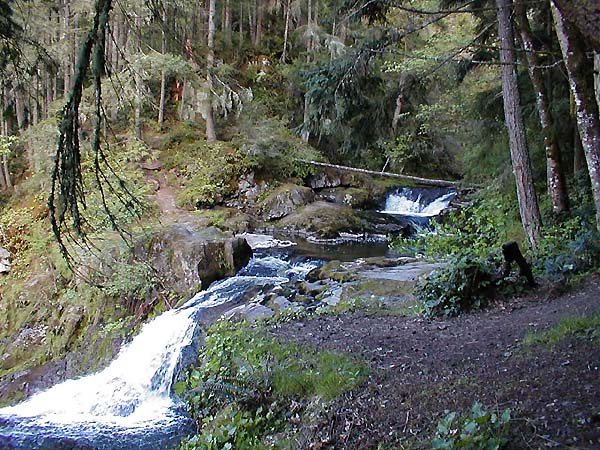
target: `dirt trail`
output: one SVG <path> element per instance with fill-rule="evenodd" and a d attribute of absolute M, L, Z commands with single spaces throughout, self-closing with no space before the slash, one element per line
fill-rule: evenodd
<path fill-rule="evenodd" d="M 339 316 L 322 317 L 279 325 L 272 330 L 275 335 L 330 350 L 350 352 L 368 364 L 371 370 L 368 382 L 358 390 L 349 394 L 335 405 L 327 426 L 322 426 L 323 440 L 330 441 L 335 449 L 376 449 L 380 442 L 400 449 L 408 436 L 418 442 L 447 410 L 467 411 L 476 399 L 487 407 L 512 408 L 513 414 L 511 448 L 600 448 L 600 344 L 592 339 L 569 338 L 555 346 L 540 345 L 524 348 L 521 342 L 528 332 L 545 330 L 566 317 L 591 315 L 600 311 L 600 274 L 595 274 L 577 291 L 550 300 L 536 294 L 475 314 L 468 314 L 454 319 L 429 321 L 421 318 L 368 314 L 360 311 Z"/>
<path fill-rule="evenodd" d="M 156 183 L 158 188 L 155 192 L 154 197 L 161 213 L 160 220 L 163 224 L 184 223 L 190 223 L 201 225 L 202 218 L 188 211 L 177 206 L 175 190 L 169 185 L 167 177 L 162 171 L 158 171 L 155 176 L 147 176 L 148 182 Z"/>

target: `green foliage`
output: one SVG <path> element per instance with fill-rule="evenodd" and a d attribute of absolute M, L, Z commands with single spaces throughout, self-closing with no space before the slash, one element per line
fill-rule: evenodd
<path fill-rule="evenodd" d="M 475 450 L 498 450 L 508 443 L 507 435 L 509 430 L 511 415 L 511 409 L 506 409 L 501 413 L 487 412 L 483 409 L 481 403 L 475 401 L 468 416 L 461 416 L 455 412 L 446 411 L 446 416 L 438 421 L 436 433 L 431 442 L 431 449 L 443 449 L 452 450 L 456 449 Z"/>
<path fill-rule="evenodd" d="M 424 281 L 419 282 L 415 289 L 414 294 L 422 303 L 425 309 L 425 316 L 454 316 L 466 311 L 483 307 L 487 302 L 486 292 L 492 283 L 490 275 L 496 266 L 492 259 L 481 259 L 468 254 L 452 257 L 447 263 L 448 265 L 431 273 Z"/>
<path fill-rule="evenodd" d="M 408 238 L 399 238 L 393 244 L 401 253 L 420 254 L 434 258 L 442 258 L 452 255 L 461 255 L 466 252 L 478 257 L 485 257 L 493 250 L 499 250 L 504 242 L 518 238 L 521 232 L 518 220 L 518 213 L 511 198 L 493 193 L 493 188 L 479 192 L 473 200 L 475 204 L 469 207 L 451 211 L 439 222 L 433 222 L 433 230 L 427 229 L 417 230 L 415 236 Z"/>
<path fill-rule="evenodd" d="M 540 333 L 528 333 L 523 341 L 524 345 L 529 346 L 536 344 L 555 344 L 569 337 L 574 337 L 593 340 L 600 345 L 600 312 L 593 315 L 582 317 L 573 317 L 562 319 L 559 323 L 548 330 Z"/>
<path fill-rule="evenodd" d="M 261 442 L 261 435 L 271 425 L 272 413 L 264 414 L 261 407 L 254 412 L 242 411 L 231 404 L 215 414 L 206 416 L 202 420 L 203 427 L 201 433 L 186 440 L 182 444 L 179 450 L 260 450 L 270 448 Z"/>
<path fill-rule="evenodd" d="M 267 174 L 277 180 L 284 180 L 295 177 L 303 178 L 314 172 L 314 167 L 299 162 L 298 159 L 323 161 L 322 155 L 310 146 L 303 143 L 287 129 L 283 121 L 276 119 L 261 118 L 246 116 L 239 137 L 235 139 L 233 143 L 246 158 L 248 168 L 257 172 Z"/>
<path fill-rule="evenodd" d="M 548 226 L 544 229 L 537 257 L 535 261 L 535 268 L 547 277 L 557 283 L 563 282 L 570 276 L 588 271 L 594 268 L 600 267 L 600 234 L 596 228 L 593 220 L 587 220 L 581 217 L 574 216 L 552 226 Z"/>
<path fill-rule="evenodd" d="M 242 154 L 224 143 L 208 144 L 204 141 L 196 141 L 188 142 L 186 137 L 182 138 L 186 140 L 180 143 L 175 150 L 173 147 L 165 159 L 166 168 L 173 169 L 184 179 L 184 186 L 177 198 L 178 205 L 189 209 L 208 207 L 212 207 L 221 202 L 226 196 L 234 193 L 237 188 L 237 179 L 246 171 L 246 165 Z"/>
<path fill-rule="evenodd" d="M 108 168 L 104 170 L 97 176 L 92 158 L 88 156 L 82 163 L 83 174 L 86 191 L 87 220 L 86 225 L 91 231 L 96 232 L 111 230 L 115 229 L 115 223 L 122 227 L 126 226 L 142 216 L 149 209 L 147 198 L 151 191 L 149 185 L 145 182 L 142 172 L 136 168 L 139 162 L 154 157 L 153 152 L 142 142 L 132 139 L 122 144 L 116 144 L 112 146 L 106 158 L 105 163 Z"/>
<path fill-rule="evenodd" d="M 261 448 L 260 437 L 273 432 L 282 426 L 281 421 L 293 400 L 315 397 L 330 400 L 358 384 L 364 376 L 364 369 L 348 356 L 305 349 L 289 343 L 283 344 L 269 336 L 265 328 L 244 322 L 221 320 L 212 325 L 207 334 L 205 345 L 200 354 L 197 367 L 190 372 L 187 382 L 178 384 L 175 391 L 181 395 L 187 390 L 186 398 L 190 411 L 200 427 L 200 434 L 185 444 L 184 449 L 243 448 Z"/>
<path fill-rule="evenodd" d="M 27 275 L 33 259 L 47 254 L 52 242 L 47 225 L 45 221 L 47 211 L 45 205 L 43 195 L 39 195 L 30 199 L 31 206 L 16 206 L 4 208 L 0 214 L 0 246 L 6 248 L 11 254 L 11 277 L 21 278 Z"/>
<path fill-rule="evenodd" d="M 128 263 L 115 261 L 111 265 L 111 274 L 107 282 L 103 287 L 107 295 L 116 298 L 124 298 L 140 300 L 144 299 L 146 296 L 158 282 L 155 274 L 150 266 L 140 261 Z"/>

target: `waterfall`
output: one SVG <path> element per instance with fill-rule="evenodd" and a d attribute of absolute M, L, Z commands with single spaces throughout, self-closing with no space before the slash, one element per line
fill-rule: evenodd
<path fill-rule="evenodd" d="M 145 325 L 137 336 L 121 350 L 116 359 L 102 371 L 78 379 L 68 380 L 34 396 L 18 405 L 0 409 L 0 425 L 10 424 L 6 429 L 0 428 L 0 449 L 7 438 L 13 448 L 44 448 L 49 442 L 43 438 L 56 439 L 68 437 L 95 448 L 110 449 L 160 448 L 171 447 L 174 429 L 187 419 L 181 412 L 181 403 L 170 396 L 171 386 L 182 350 L 192 343 L 198 318 L 205 310 L 230 302 L 242 301 L 245 293 L 253 287 L 280 284 L 291 279 L 301 278 L 317 265 L 306 261 L 292 264 L 277 256 L 255 256 L 240 274 L 213 284 L 205 291 L 200 292 L 181 307 L 164 313 Z M 148 434 L 148 430 L 159 430 L 170 435 L 171 441 L 160 443 L 160 439 L 140 440 L 141 435 Z M 126 443 L 114 441 L 114 435 L 133 435 L 133 440 L 124 438 Z"/>
<path fill-rule="evenodd" d="M 379 212 L 388 214 L 401 215 L 420 217 L 431 217 L 440 214 L 443 210 L 447 208 L 456 195 L 456 191 L 449 191 L 445 189 L 425 188 L 400 188 L 389 193 L 386 199 L 384 209 Z"/>

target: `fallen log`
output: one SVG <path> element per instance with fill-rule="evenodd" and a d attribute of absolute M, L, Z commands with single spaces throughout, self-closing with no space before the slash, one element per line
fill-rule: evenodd
<path fill-rule="evenodd" d="M 341 170 L 367 174 L 370 175 L 394 178 L 409 181 L 416 184 L 440 187 L 456 187 L 459 182 L 445 180 L 433 179 L 419 177 L 399 174 L 381 171 L 375 171 L 327 163 L 300 159 L 297 161 L 307 164 Z"/>

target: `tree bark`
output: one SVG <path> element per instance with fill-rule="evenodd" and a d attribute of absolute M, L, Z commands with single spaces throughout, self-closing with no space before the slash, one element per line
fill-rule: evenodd
<path fill-rule="evenodd" d="M 512 0 L 496 0 L 499 26 L 498 28 L 500 40 L 500 59 L 502 67 L 502 87 L 505 117 L 509 138 L 512 165 L 516 183 L 518 203 L 523 227 L 531 248 L 537 250 L 540 234 L 541 220 L 537 198 L 534 188 L 532 172 L 521 109 L 521 103 L 517 80 L 514 38 L 511 20 Z"/>
<path fill-rule="evenodd" d="M 578 129 L 586 159 L 595 202 L 597 227 L 600 231 L 600 123 L 598 105 L 596 101 L 590 60 L 586 57 L 584 44 L 578 32 L 567 20 L 563 13 L 558 9 L 554 1 L 551 5 L 557 34 L 569 78 L 570 89 L 575 100 Z"/>
<path fill-rule="evenodd" d="M 282 54 L 280 60 L 283 63 L 285 63 L 287 58 L 287 51 L 289 31 L 289 27 L 291 11 L 291 0 L 287 0 L 285 6 L 285 17 L 284 38 L 284 42 Z"/>
<path fill-rule="evenodd" d="M 70 53 L 71 48 L 69 46 L 68 51 L 63 57 L 63 96 L 66 100 L 70 90 L 71 78 L 70 57 Z M 69 21 L 70 9 L 69 0 L 64 0 L 62 7 L 62 38 L 65 42 L 68 36 L 69 30 Z"/>
<path fill-rule="evenodd" d="M 262 40 L 263 29 L 264 7 L 263 0 L 256 0 L 256 26 L 254 46 L 257 51 L 260 47 Z"/>
<path fill-rule="evenodd" d="M 160 95 L 159 108 L 158 121 L 159 131 L 163 129 L 165 109 L 166 97 L 166 90 L 167 79 L 166 72 L 163 68 L 161 75 Z M 167 50 L 166 33 L 166 9 L 167 8 L 163 7 L 162 21 L 161 26 L 161 49 L 162 55 L 166 55 Z"/>
<path fill-rule="evenodd" d="M 214 66 L 214 40 L 215 26 L 214 22 L 215 10 L 215 0 L 209 0 L 208 29 L 207 42 L 208 46 L 207 61 L 207 81 L 208 97 L 206 101 L 206 107 L 205 114 L 207 143 L 213 143 L 217 141 L 215 127 L 212 104 L 212 90 L 213 86 L 212 81 L 212 74 Z"/>
<path fill-rule="evenodd" d="M 561 153 L 558 144 L 546 89 L 541 68 L 537 57 L 529 22 L 523 2 L 517 1 L 514 5 L 521 38 L 525 52 L 528 70 L 535 94 L 539 121 L 543 135 L 547 166 L 547 186 L 551 201 L 553 212 L 558 213 L 569 211 L 569 203 L 566 183 L 561 160 Z"/>
<path fill-rule="evenodd" d="M 137 67 L 135 70 L 135 87 L 136 91 L 134 117 L 134 126 L 136 139 L 142 140 L 142 119 L 141 115 L 142 103 L 142 93 L 143 89 L 142 82 L 141 67 Z M 137 44 L 137 50 L 140 56 L 142 51 L 141 36 L 141 31 L 142 19 L 140 15 L 136 13 L 135 21 L 136 33 L 138 37 Z"/>
<path fill-rule="evenodd" d="M 231 37 L 231 11 L 230 0 L 225 0 L 224 5 L 224 16 L 222 28 L 223 28 L 224 36 L 226 44 L 231 45 L 232 40 Z"/>
<path fill-rule="evenodd" d="M 596 51 L 594 54 L 594 79 L 596 99 L 599 110 L 600 110 L 600 51 Z"/>
<path fill-rule="evenodd" d="M 23 89 L 19 81 L 20 80 L 13 80 L 13 92 L 15 107 L 15 114 L 17 122 L 18 129 L 21 130 L 25 129 L 26 119 L 24 96 Z"/>
<path fill-rule="evenodd" d="M 306 143 L 309 141 L 310 135 L 309 127 L 310 115 L 310 104 L 308 95 L 305 92 L 304 105 L 303 122 L 302 141 Z M 309 29 L 312 27 L 312 0 L 307 0 L 307 25 Z M 311 58 L 312 46 L 312 37 L 309 38 L 307 45 L 307 63 L 310 63 Z"/>

